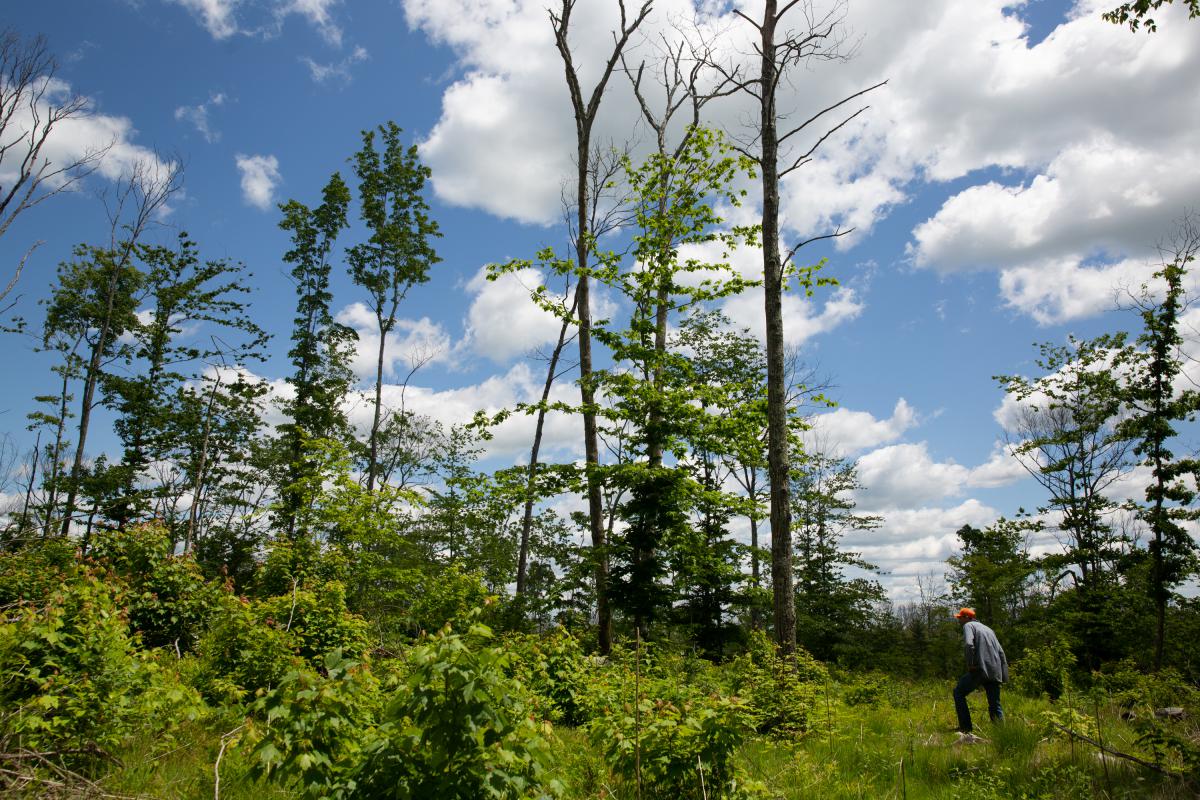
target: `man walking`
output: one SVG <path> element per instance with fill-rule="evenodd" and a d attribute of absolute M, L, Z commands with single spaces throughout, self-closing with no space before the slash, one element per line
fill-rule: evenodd
<path fill-rule="evenodd" d="M 992 629 L 977 621 L 974 609 L 963 607 L 955 617 L 964 630 L 964 649 L 967 671 L 958 681 L 953 693 L 958 722 L 958 730 L 965 735 L 971 734 L 973 729 L 967 698 L 968 694 L 982 686 L 986 694 L 990 719 L 994 722 L 1004 720 L 1000 702 L 1000 685 L 1008 680 L 1008 666 L 1005 654 Z"/>

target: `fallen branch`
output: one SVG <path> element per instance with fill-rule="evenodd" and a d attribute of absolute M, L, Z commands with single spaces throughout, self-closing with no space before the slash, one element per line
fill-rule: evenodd
<path fill-rule="evenodd" d="M 1172 771 L 1153 763 L 1132 755 L 1115 750 L 1085 735 L 1054 722 L 1049 722 L 1052 726 L 1071 736 L 1088 743 L 1109 754 L 1135 763 L 1170 777 L 1181 777 L 1180 773 Z"/>
<path fill-rule="evenodd" d="M 19 750 L 12 752 L 0 752 L 0 761 L 24 761 L 35 760 L 44 762 L 52 758 L 57 758 L 65 756 L 80 755 L 96 756 L 122 767 L 120 760 L 96 745 L 90 744 L 84 747 L 79 748 L 45 751 Z"/>

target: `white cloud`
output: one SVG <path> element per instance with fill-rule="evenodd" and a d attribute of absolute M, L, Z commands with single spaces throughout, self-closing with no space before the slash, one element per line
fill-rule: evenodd
<path fill-rule="evenodd" d="M 208 101 L 192 106 L 181 106 L 175 109 L 174 117 L 178 121 L 186 121 L 192 124 L 208 143 L 214 143 L 220 139 L 220 132 L 211 127 L 209 119 L 209 112 L 211 108 L 222 106 L 226 100 L 226 96 L 222 93 L 213 93 Z"/>
<path fill-rule="evenodd" d="M 917 423 L 916 413 L 904 398 L 899 398 L 889 419 L 877 419 L 869 413 L 842 408 L 816 415 L 811 419 L 812 429 L 804 434 L 806 445 L 820 452 L 845 456 L 867 448 L 873 448 L 897 439 Z"/>
<path fill-rule="evenodd" d="M 395 321 L 395 326 L 388 335 L 385 349 L 384 378 L 404 378 L 414 367 L 430 365 L 443 362 L 449 357 L 452 348 L 449 334 L 438 324 L 426 317 L 416 320 L 400 318 Z M 358 302 L 344 307 L 336 316 L 336 321 L 355 330 L 359 336 L 351 366 L 356 376 L 373 384 L 376 373 L 379 346 L 378 323 L 373 313 L 364 303 Z"/>
<path fill-rule="evenodd" d="M 312 80 L 317 83 L 322 84 L 333 81 L 346 85 L 350 83 L 352 79 L 351 69 L 354 65 L 369 59 L 369 54 L 365 48 L 357 45 L 349 56 L 338 61 L 325 64 L 321 64 L 306 56 L 300 59 L 308 67 Z"/>
<path fill-rule="evenodd" d="M 540 401 L 543 379 L 523 362 L 502 373 L 486 378 L 478 384 L 447 389 L 433 389 L 417 382 L 405 388 L 395 384 L 385 384 L 383 395 L 384 406 L 393 409 L 404 408 L 436 419 L 446 427 L 471 421 L 478 410 L 493 414 L 521 403 Z M 515 414 L 491 430 L 492 438 L 484 444 L 484 457 L 514 463 L 528 460 L 536 420 L 533 415 Z M 542 458 L 574 459 L 582 456 L 582 421 L 578 418 L 554 411 L 547 415 L 543 433 Z M 365 399 L 349 405 L 350 420 L 361 430 L 369 429 L 373 408 Z M 554 388 L 550 401 L 578 402 L 578 390 L 572 383 L 560 381 Z"/>
<path fill-rule="evenodd" d="M 1004 270 L 1000 275 L 1000 289 L 1005 302 L 1011 307 L 1029 316 L 1041 325 L 1057 324 L 1113 310 L 1120 301 L 1127 301 L 1126 290 L 1139 286 L 1150 278 L 1154 268 L 1148 261 L 1128 259 L 1106 264 L 1088 265 L 1078 256 L 1066 256 L 1058 259 L 1049 259 Z"/>
<path fill-rule="evenodd" d="M 865 489 L 855 495 L 861 507 L 871 509 L 909 507 L 925 505 L 959 493 L 969 478 L 970 470 L 952 461 L 936 463 L 930 456 L 925 443 L 886 445 L 858 458 L 858 476 Z"/>
<path fill-rule="evenodd" d="M 134 143 L 138 132 L 129 118 L 99 113 L 95 101 L 82 96 L 82 113 L 59 120 L 53 127 L 39 155 L 53 171 L 67 165 L 98 156 L 96 175 L 114 182 L 139 171 L 149 175 L 164 175 L 172 168 L 152 150 Z M 48 79 L 38 86 L 41 98 L 36 107 L 37 120 L 46 120 L 52 106 L 72 102 L 76 96 L 70 84 L 59 79 Z M 13 117 L 9 122 L 10 130 L 26 133 L 38 125 L 28 105 L 20 104 L 15 107 Z M 14 179 L 13 159 L 0 160 L 0 183 L 7 184 Z M 61 186 L 66 176 L 46 180 L 45 187 Z"/>
<path fill-rule="evenodd" d="M 1011 447 L 1002 443 L 997 443 L 988 461 L 971 469 L 966 482 L 967 486 L 975 488 L 994 488 L 1009 485 L 1026 477 L 1028 473 L 1014 455 Z"/>
<path fill-rule="evenodd" d="M 852 287 L 838 287 L 823 303 L 820 301 L 823 293 L 820 289 L 813 298 L 806 298 L 796 293 L 785 294 L 782 299 L 783 321 L 785 343 L 790 346 L 799 346 L 814 337 L 827 332 L 860 316 L 865 307 Z M 722 309 L 737 328 L 747 328 L 765 342 L 765 323 L 763 309 L 762 290 L 752 288 L 728 299 Z"/>
<path fill-rule="evenodd" d="M 241 176 L 240 180 L 243 198 L 246 203 L 262 210 L 268 210 L 273 202 L 275 188 L 281 180 L 277 158 L 273 155 L 256 155 L 250 156 L 239 154 L 234 157 Z"/>
<path fill-rule="evenodd" d="M 301 15 L 309 21 L 330 44 L 340 46 L 343 34 L 341 28 L 333 20 L 330 9 L 340 4 L 342 0 L 291 0 L 277 7 L 276 14 L 281 18 L 293 13 Z"/>
<path fill-rule="evenodd" d="M 343 34 L 341 27 L 334 20 L 331 10 L 341 4 L 341 0 L 170 0 L 189 11 L 214 39 L 223 40 L 238 34 L 252 36 L 269 37 L 279 33 L 288 16 L 297 15 L 308 21 L 327 42 L 334 46 L 341 46 Z M 255 21 L 247 23 L 244 17 L 248 13 Z"/>
<path fill-rule="evenodd" d="M 503 363 L 537 348 L 556 343 L 561 328 L 560 320 L 534 303 L 529 296 L 529 292 L 543 284 L 546 278 L 541 271 L 531 267 L 506 274 L 491 282 L 486 277 L 486 268 L 482 268 L 465 287 L 475 295 L 467 312 L 465 346 L 473 352 L 497 363 Z"/>
<path fill-rule="evenodd" d="M 857 459 L 858 476 L 863 488 L 854 497 L 862 508 L 871 510 L 919 507 L 960 495 L 968 488 L 994 488 L 1010 484 L 1025 477 L 1026 473 L 1007 448 L 998 445 L 985 464 L 970 468 L 950 460 L 943 462 L 934 461 L 925 442 L 896 444 L 878 448 Z"/>
<path fill-rule="evenodd" d="M 182 6 L 196 16 L 212 37 L 219 40 L 227 38 L 238 32 L 239 28 L 234 15 L 234 11 L 240 0 L 173 0 L 178 4 Z"/>
<path fill-rule="evenodd" d="M 780 98 L 780 109 L 794 119 L 887 77 L 890 83 L 864 98 L 871 110 L 823 144 L 815 159 L 785 179 L 781 194 L 785 230 L 793 240 L 841 225 L 858 231 L 837 244 L 848 248 L 911 192 L 911 182 L 968 181 L 914 232 L 911 255 L 917 265 L 946 272 L 977 268 L 1005 270 L 1003 296 L 1012 308 L 1044 322 L 1075 319 L 1101 309 L 1107 281 L 1126 277 L 1126 268 L 1200 192 L 1195 131 L 1200 125 L 1200 43 L 1180 8 L 1167 8 L 1159 35 L 1136 37 L 1099 19 L 1104 0 L 1079 0 L 1049 36 L 1034 44 L 1022 19 L 1025 4 L 1002 0 L 931 0 L 916 7 L 884 0 L 856 0 L 848 9 L 847 27 L 859 40 L 854 59 L 794 71 Z M 421 148 L 435 172 L 435 189 L 443 200 L 526 222 L 549 223 L 558 215 L 561 187 L 571 180 L 574 130 L 560 63 L 543 5 L 532 0 L 405 0 L 408 24 L 454 49 L 464 73 L 444 91 L 441 118 Z M 580 4 L 571 42 L 588 88 L 611 43 L 608 32 L 616 23 L 613 4 Z M 593 142 L 626 141 L 636 125 L 636 107 L 623 76 L 617 74 L 602 105 Z M 644 39 L 670 32 L 669 21 L 696 16 L 690 0 L 663 0 L 633 42 L 634 59 L 652 55 Z M 749 115 L 744 101 L 728 98 L 707 107 L 711 123 L 738 132 Z M 731 54 L 749 29 L 729 16 L 701 18 L 707 30 L 733 32 L 717 43 Z M 997 167 L 1005 172 L 987 182 L 969 180 L 979 171 Z M 706 14 L 727 6 L 703 3 Z"/>

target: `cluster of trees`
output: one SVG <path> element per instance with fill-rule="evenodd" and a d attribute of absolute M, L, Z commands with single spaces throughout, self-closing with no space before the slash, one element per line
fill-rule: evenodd
<path fill-rule="evenodd" d="M 682 641 L 716 659 L 730 653 L 755 628 L 769 629 L 786 656 L 800 644 L 820 658 L 940 671 L 953 657 L 927 644 L 944 633 L 948 600 L 970 603 L 1020 641 L 1060 626 L 1092 665 L 1136 651 L 1133 620 L 1153 615 L 1153 666 L 1172 658 L 1169 619 L 1192 612 L 1175 592 L 1195 571 L 1195 460 L 1171 453 L 1178 425 L 1193 418 L 1200 394 L 1181 387 L 1185 275 L 1200 243 L 1192 226 L 1155 276 L 1165 289 L 1134 294 L 1144 332 L 1043 347 L 1043 377 L 999 379 L 1022 410 L 1011 447 L 1050 496 L 1038 518 L 961 530 L 962 554 L 951 561 L 950 593 L 935 591 L 906 608 L 891 608 L 870 564 L 842 546 L 843 536 L 882 524 L 854 508 L 855 464 L 801 446 L 807 413 L 826 403 L 812 377 L 783 346 L 782 291 L 812 292 L 833 281 L 795 259 L 806 243 L 849 233 L 839 229 L 806 241 L 783 242 L 779 222 L 779 181 L 805 164 L 824 140 L 866 109 L 855 105 L 879 83 L 805 116 L 798 126 L 776 96 L 787 71 L 811 61 L 839 59 L 837 14 L 814 19 L 803 4 L 766 2 L 759 18 L 736 14 L 758 37 L 760 60 L 750 68 L 721 62 L 705 42 L 682 38 L 654 64 L 629 65 L 624 51 L 651 8 L 625 13 L 594 85 L 582 86 L 570 36 L 574 0 L 563 0 L 549 15 L 577 126 L 576 194 L 569 207 L 569 249 L 492 266 L 489 278 L 535 267 L 565 288 L 535 287 L 529 297 L 561 322 L 539 400 L 453 428 L 386 400 L 387 346 L 406 297 L 436 266 L 439 229 L 423 196 L 429 173 L 394 122 L 364 132 L 350 183 L 334 172 L 315 206 L 292 200 L 280 206 L 296 300 L 286 390 L 274 394 L 253 372 L 269 340 L 246 306 L 251 277 L 240 263 L 208 259 L 185 232 L 170 247 L 150 242 L 158 213 L 182 184 L 176 166 L 142 166 L 110 197 L 108 242 L 81 244 L 60 267 L 40 320 L 20 323 L 55 360 L 53 387 L 29 421 L 37 442 L 22 470 L 23 497 L 3 532 L 6 545 L 73 536 L 86 556 L 98 538 L 153 518 L 166 530 L 172 551 L 192 555 L 208 574 L 248 584 L 269 542 L 299 554 L 335 550 L 355 565 L 346 575 L 348 609 L 367 617 L 382 637 L 412 623 L 412 605 L 448 574 L 465 577 L 463 593 L 511 595 L 504 622 L 520 629 L 563 622 L 591 629 L 598 651 L 608 653 L 615 636 Z M 610 79 L 627 76 L 655 145 L 644 159 L 594 145 L 591 135 Z M 360 381 L 351 368 L 358 335 L 335 319 L 330 286 L 334 268 L 343 268 L 365 296 L 379 335 L 373 374 Z M 477 464 L 491 427 L 514 413 L 536 417 L 528 464 L 490 473 Z M 584 463 L 544 463 L 540 440 L 550 413 L 568 413 L 581 419 Z M 702 108 L 732 94 L 747 94 L 761 113 L 742 139 L 703 128 Z M 713 310 L 716 301 L 747 290 L 763 292 L 766 347 Z M 753 181 L 761 188 L 761 218 L 753 225 L 731 225 L 718 210 L 738 206 Z M 1105 493 L 1136 466 L 1149 478 L 1144 500 L 1120 504 Z M 89 458 L 89 434 L 96 419 L 110 420 L 122 453 Z M 762 249 L 762 278 L 746 278 L 726 263 L 737 246 Z M 599 286 L 622 301 L 619 318 L 593 317 L 591 292 Z M 579 403 L 550 402 L 554 382 L 573 370 L 578 373 Z M 1053 527 L 1062 549 L 1034 559 L 1027 539 Z M 587 499 L 585 510 L 565 519 L 546 502 L 570 493 Z M 354 213 L 364 232 L 357 242 L 344 241 Z M 366 407 L 368 423 L 352 424 L 348 411 Z"/>

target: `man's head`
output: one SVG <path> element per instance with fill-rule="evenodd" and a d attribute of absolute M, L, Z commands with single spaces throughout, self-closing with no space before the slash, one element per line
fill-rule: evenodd
<path fill-rule="evenodd" d="M 975 611 L 971 608 L 963 606 L 955 616 L 955 618 L 961 625 L 974 620 L 976 616 Z"/>

